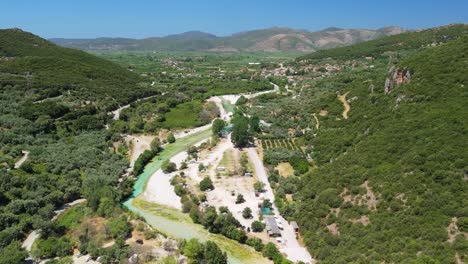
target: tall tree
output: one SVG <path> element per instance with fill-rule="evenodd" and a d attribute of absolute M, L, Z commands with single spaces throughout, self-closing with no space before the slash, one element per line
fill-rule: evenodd
<path fill-rule="evenodd" d="M 243 116 L 236 116 L 233 120 L 233 131 L 231 137 L 232 142 L 233 142 L 236 147 L 243 147 L 249 144 L 252 139 L 251 135 L 249 131 L 249 121 L 247 117 Z"/>
<path fill-rule="evenodd" d="M 212 130 L 214 135 L 219 135 L 219 134 L 226 125 L 226 122 L 224 120 L 217 118 L 219 119 L 215 119 L 212 126 Z"/>
<path fill-rule="evenodd" d="M 205 246 L 205 263 L 208 264 L 227 264 L 227 257 L 226 253 L 223 253 L 219 247 L 213 242 L 212 241 L 208 241 Z"/>

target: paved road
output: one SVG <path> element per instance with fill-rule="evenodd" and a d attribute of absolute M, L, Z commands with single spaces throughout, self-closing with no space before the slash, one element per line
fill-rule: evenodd
<path fill-rule="evenodd" d="M 302 261 L 306 263 L 312 263 L 313 260 L 309 252 L 303 247 L 299 243 L 296 238 L 296 235 L 291 225 L 280 215 L 277 207 L 273 203 L 274 213 L 279 220 L 282 224 L 284 228 L 282 232 L 282 246 L 280 247 L 280 251 L 286 254 L 290 260 L 295 261 Z M 265 187 L 266 191 L 264 195 L 268 199 L 273 202 L 274 200 L 274 196 L 273 191 L 268 181 L 268 177 L 262 161 L 259 156 L 255 148 L 252 147 L 247 149 L 249 157 L 254 164 L 254 168 L 258 177 L 259 181 L 265 183 Z"/>

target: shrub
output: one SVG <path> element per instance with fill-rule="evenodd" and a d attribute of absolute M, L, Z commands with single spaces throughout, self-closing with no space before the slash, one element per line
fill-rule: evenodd
<path fill-rule="evenodd" d="M 254 221 L 251 226 L 252 231 L 255 232 L 262 232 L 264 230 L 265 226 L 265 224 L 259 221 Z"/>
<path fill-rule="evenodd" d="M 205 177 L 200 183 L 200 189 L 201 191 L 205 191 L 209 189 L 213 190 L 214 188 L 213 184 L 210 178 L 209 177 Z"/>

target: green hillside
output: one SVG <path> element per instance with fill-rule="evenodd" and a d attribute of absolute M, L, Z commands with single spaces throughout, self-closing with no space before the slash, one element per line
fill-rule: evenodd
<path fill-rule="evenodd" d="M 458 225 L 462 232 L 468 232 L 468 214 L 467 210 L 468 192 L 465 173 L 468 168 L 467 143 L 467 107 L 468 63 L 466 59 L 468 48 L 468 37 L 418 53 L 399 63 L 397 67 L 408 67 L 413 74 L 411 82 L 395 89 L 390 95 L 379 94 L 369 94 L 367 85 L 362 82 L 373 76 L 357 76 L 339 90 L 359 98 L 352 106 L 352 116 L 345 122 L 325 121 L 326 128 L 311 143 L 315 146 L 316 160 L 320 168 L 303 178 L 303 186 L 300 190 L 297 218 L 305 230 L 306 241 L 312 253 L 325 263 L 381 263 L 455 263 L 455 251 L 466 259 L 467 242 L 461 233 L 452 244 L 448 242 L 448 227 L 454 217 L 458 219 Z M 371 197 L 363 198 L 364 204 L 358 205 L 351 201 L 344 201 L 344 197 L 364 197 L 369 195 L 363 183 L 368 184 L 377 199 L 375 208 L 365 204 Z M 325 226 L 336 224 L 340 234 L 332 235 Z M 368 219 L 369 225 L 353 223 L 355 219 Z"/>
<path fill-rule="evenodd" d="M 468 37 L 465 25 L 455 25 L 418 32 L 405 33 L 355 45 L 311 54 L 305 62 L 303 57 L 290 64 L 295 70 L 301 67 L 322 67 L 326 64 L 338 65 L 338 70 L 330 74 L 323 68 L 320 78 L 312 71 L 313 80 L 306 79 L 296 86 L 303 87 L 288 94 L 258 98 L 250 112 L 270 124 L 264 130 L 263 138 L 285 138 L 291 130 L 293 140 L 311 159 L 311 170 L 301 175 L 301 170 L 287 154 L 293 152 L 283 149 L 264 151 L 265 161 L 271 172 L 270 180 L 276 193 L 276 203 L 284 216 L 298 221 L 305 242 L 313 256 L 323 263 L 456 263 L 457 258 L 467 262 L 468 212 L 468 189 L 466 173 L 468 169 L 467 138 Z M 275 159 L 290 161 L 297 175 L 283 179 L 274 171 Z M 386 78 L 392 79 L 398 71 L 409 71 L 410 77 L 401 84 L 395 84 L 389 93 L 383 92 Z M 351 108 L 347 119 L 343 117 L 344 107 L 336 95 L 344 95 Z M 389 57 L 384 54 L 397 50 L 399 55 Z M 307 72 L 297 78 L 309 77 Z M 367 60 L 361 56 L 376 56 Z"/>
<path fill-rule="evenodd" d="M 126 158 L 112 148 L 112 140 L 120 136 L 103 129 L 108 120 L 107 111 L 121 104 L 155 92 L 139 84 L 140 77 L 111 62 L 80 51 L 59 47 L 32 34 L 16 29 L 0 31 L 0 258 L 2 263 L 21 263 L 23 258 L 17 241 L 22 241 L 28 233 L 34 229 L 40 229 L 44 244 L 51 243 L 62 249 L 59 253 L 54 253 L 50 256 L 69 254 L 73 243 L 62 237 L 66 231 L 63 226 L 54 225 L 51 221 L 55 210 L 65 203 L 81 198 L 87 198 L 90 206 L 96 208 L 102 200 L 116 212 L 118 212 L 119 202 L 126 193 L 127 187 L 131 190 L 131 181 L 126 180 L 119 184 L 118 177 L 123 174 L 128 165 Z M 23 151 L 29 152 L 28 159 L 18 167 L 14 164 L 20 160 Z M 17 254 L 16 258 L 11 255 Z"/>
<path fill-rule="evenodd" d="M 117 104 L 122 104 L 153 93 L 150 90 L 139 85 L 140 77 L 133 73 L 113 63 L 81 51 L 61 47 L 27 32 L 16 29 L 0 30 L 0 83 L 27 87 L 28 91 L 34 93 L 32 100 L 38 100 L 63 94 L 68 93 L 70 101 L 83 100 L 95 102 L 101 107 L 115 108 Z"/>

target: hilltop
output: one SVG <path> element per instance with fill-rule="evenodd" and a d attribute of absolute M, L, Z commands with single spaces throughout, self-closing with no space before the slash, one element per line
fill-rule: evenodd
<path fill-rule="evenodd" d="M 348 29 L 328 28 L 320 31 L 312 32 L 305 30 L 299 30 L 283 27 L 273 27 L 275 28 L 262 29 L 243 32 L 232 34 L 231 36 L 221 37 L 211 34 L 197 31 L 193 31 L 162 37 L 155 37 L 143 39 L 113 38 L 81 39 L 51 39 L 51 41 L 59 45 L 86 50 L 144 50 L 167 51 L 191 51 L 236 52 L 246 51 L 247 52 L 284 52 L 288 51 L 305 52 L 309 52 L 317 50 L 344 46 L 381 37 L 400 33 L 405 31 L 401 28 L 397 27 L 389 27 L 375 30 L 363 29 Z"/>

